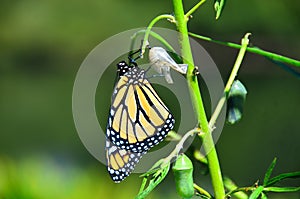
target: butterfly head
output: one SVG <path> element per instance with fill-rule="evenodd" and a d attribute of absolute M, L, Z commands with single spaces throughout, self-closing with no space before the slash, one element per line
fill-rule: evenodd
<path fill-rule="evenodd" d="M 130 63 L 130 65 L 129 65 L 124 61 L 122 61 L 118 63 L 117 66 L 118 69 L 116 70 L 120 73 L 119 74 L 120 77 L 125 75 L 125 73 L 126 73 L 132 69 L 138 66 L 137 65 L 135 62 Z"/>

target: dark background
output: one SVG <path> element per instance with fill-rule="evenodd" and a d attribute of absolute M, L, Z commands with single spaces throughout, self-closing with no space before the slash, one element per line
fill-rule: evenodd
<path fill-rule="evenodd" d="M 108 37 L 131 28 L 144 27 L 157 15 L 172 12 L 172 1 L 123 1 L 119 0 L 107 1 L 97 1 L 93 0 L 83 1 L 75 0 L 71 1 L 45 0 L 8 1 L 3 0 L 0 7 L 0 155 L 0 198 L 133 198 L 138 191 L 141 182 L 136 173 L 120 184 L 116 185 L 111 181 L 104 166 L 92 157 L 83 146 L 77 134 L 72 117 L 72 89 L 77 70 L 84 59 L 93 48 Z M 261 56 L 248 53 L 239 72 L 239 79 L 247 86 L 248 94 L 244 109 L 245 113 L 241 122 L 233 126 L 226 125 L 217 145 L 223 173 L 233 179 L 239 186 L 249 186 L 258 180 L 262 181 L 264 173 L 273 158 L 277 156 L 278 160 L 274 173 L 288 172 L 300 170 L 299 152 L 300 84 L 298 79 Z M 195 13 L 189 24 L 190 31 L 225 41 L 239 42 L 243 35 L 248 31 L 252 33 L 251 40 L 252 44 L 264 49 L 298 59 L 300 51 L 300 24 L 299 1 L 295 0 L 259 1 L 260 0 L 244 1 L 228 0 L 224 11 L 219 21 L 214 20 L 213 1 L 208 1 Z M 202 41 L 200 41 L 215 61 L 226 80 L 236 57 L 237 50 Z M 176 198 L 172 173 L 148 198 Z M 200 169 L 196 169 L 195 178 L 200 185 L 209 189 L 208 178 L 198 174 Z M 281 184 L 299 186 L 299 180 L 291 180 Z M 197 1 L 184 1 L 186 10 L 192 7 Z M 284 194 L 279 198 L 298 198 L 299 194 Z M 160 21 L 159 27 L 174 28 L 172 24 Z M 110 94 L 102 96 L 110 99 Z"/>

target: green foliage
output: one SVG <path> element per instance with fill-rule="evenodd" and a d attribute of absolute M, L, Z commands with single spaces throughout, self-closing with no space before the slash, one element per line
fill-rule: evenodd
<path fill-rule="evenodd" d="M 264 187 L 268 187 L 273 185 L 279 182 L 288 178 L 300 178 L 300 171 L 298 172 L 283 173 L 276 176 L 270 179 L 271 175 L 276 164 L 276 158 L 274 158 L 274 159 L 267 170 L 267 171 L 264 178 L 263 185 Z M 286 190 L 291 190 L 290 188 Z M 285 190 L 283 189 L 278 189 L 281 190 Z M 272 190 L 274 190 L 273 188 Z"/>
<path fill-rule="evenodd" d="M 227 177 L 222 178 L 224 179 L 224 184 L 225 188 L 229 191 L 229 193 L 232 193 L 232 196 L 235 196 L 236 198 L 243 199 L 248 199 L 248 195 L 244 192 L 243 191 L 235 192 L 234 191 L 238 189 L 238 186 L 229 178 Z M 226 194 L 228 195 L 230 194 L 228 194 Z"/>
<path fill-rule="evenodd" d="M 264 189 L 264 191 L 271 192 L 285 192 L 283 193 L 288 192 L 298 192 L 300 191 L 300 187 L 268 187 Z"/>
<path fill-rule="evenodd" d="M 261 193 L 261 199 L 267 199 L 267 196 L 263 193 Z"/>
<path fill-rule="evenodd" d="M 135 198 L 138 199 L 143 199 L 148 196 L 153 189 L 159 184 L 160 184 L 163 179 L 165 178 L 168 173 L 170 166 L 170 164 L 168 163 L 164 165 L 163 164 L 160 168 L 154 169 L 157 168 L 155 167 L 159 165 L 160 161 L 157 164 L 157 165 L 154 165 L 153 169 L 149 169 L 151 170 L 143 175 L 144 176 L 142 184 L 140 190 L 138 194 Z M 147 182 L 148 182 L 148 186 L 146 187 Z"/>
<path fill-rule="evenodd" d="M 264 50 L 260 48 L 253 46 L 249 47 L 247 47 L 246 51 L 253 53 L 264 56 L 265 57 L 276 63 L 277 65 L 286 63 L 297 67 L 300 67 L 300 61 L 292 58 Z M 199 35 L 194 33 L 189 32 L 189 35 L 199 39 L 215 43 L 221 45 L 228 46 L 228 47 L 240 49 L 241 47 L 241 45 L 230 42 L 226 42 L 217 40 L 204 36 Z M 299 77 L 299 73 L 288 67 L 286 66 L 280 66 L 286 69 L 287 70 L 291 70 L 290 73 L 295 74 L 295 76 Z M 289 68 L 290 69 L 287 69 L 285 68 Z"/>
<path fill-rule="evenodd" d="M 273 168 L 274 170 L 276 164 L 277 158 L 274 158 L 274 159 L 267 170 L 267 171 L 264 178 L 263 183 L 264 186 L 267 186 L 271 175 L 273 171 Z"/>
<path fill-rule="evenodd" d="M 274 158 L 274 159 L 267 170 L 264 177 L 263 183 L 264 184 L 259 186 L 257 185 L 259 184 L 255 183 L 254 187 L 245 187 L 239 188 L 236 186 L 230 186 L 230 192 L 226 194 L 229 195 L 233 193 L 237 193 L 242 191 L 246 192 L 250 190 L 252 190 L 253 191 L 249 197 L 249 199 L 254 199 L 259 198 L 263 199 L 267 198 L 267 193 L 269 192 L 282 193 L 295 192 L 299 192 L 300 190 L 300 186 L 298 187 L 278 187 L 272 186 L 275 184 L 285 179 L 290 178 L 300 178 L 300 172 L 285 173 L 281 174 L 278 175 L 272 178 L 270 178 L 275 167 L 277 158 Z M 245 197 L 241 195 L 240 195 L 234 195 L 241 199 Z M 228 181 L 226 184 L 227 184 L 228 187 Z M 230 183 L 230 180 L 226 180 L 229 181 Z"/>
<path fill-rule="evenodd" d="M 200 90 L 198 84 L 197 78 L 194 72 L 195 71 L 191 49 L 188 37 L 187 21 L 191 14 L 197 10 L 204 1 L 201 1 L 197 4 L 185 14 L 181 0 L 173 0 L 174 12 L 174 17 L 170 15 L 160 15 L 154 18 L 146 29 L 141 52 L 141 56 L 143 56 L 146 47 L 149 43 L 148 39 L 151 33 L 151 28 L 160 20 L 167 19 L 171 22 L 176 24 L 176 27 L 180 34 L 178 43 L 180 44 L 181 49 L 181 53 L 184 58 L 183 63 L 188 64 L 188 70 L 186 76 L 188 85 L 191 95 L 191 99 L 201 132 L 199 136 L 203 141 L 204 149 L 208 151 L 207 159 L 215 195 L 216 198 L 224 198 L 225 194 L 221 172 L 217 155 L 211 134 L 211 132 L 226 100 L 228 99 L 229 105 L 229 122 L 233 124 L 240 120 L 243 112 L 243 106 L 247 92 L 243 84 L 239 81 L 234 81 L 237 75 L 249 43 L 249 37 L 252 33 L 247 33 L 243 38 L 240 46 L 231 45 L 240 48 L 240 50 L 225 87 L 223 96 L 220 100 L 209 122 L 208 122 L 204 108 Z M 185 160 L 183 156 L 179 156 L 173 168 L 177 191 L 180 196 L 184 198 L 191 198 L 193 195 L 193 180 L 192 173 L 193 169 L 191 161 L 189 162 L 191 166 L 184 170 L 179 169 L 178 164 Z M 160 183 L 160 179 L 156 182 L 153 181 L 149 183 L 149 187 L 145 189 L 144 187 L 148 179 L 144 178 L 138 198 L 143 198 Z M 250 199 L 254 199 L 260 197 L 266 198 L 267 196 L 262 192 L 266 191 L 266 186 L 262 186 L 253 187 L 249 190 L 253 190 Z M 270 54 L 269 52 L 258 50 L 258 52 L 265 56 L 270 55 L 275 60 L 279 58 L 281 60 L 293 60 L 289 63 L 298 63 L 299 61 L 278 55 Z M 271 174 L 276 162 L 274 159 L 265 176 L 264 183 L 268 185 Z M 217 14 L 217 18 L 219 17 L 225 2 L 226 1 L 215 1 L 215 7 Z M 244 189 L 234 188 L 227 185 L 232 190 L 227 194 L 238 192 Z M 205 190 L 195 184 L 195 188 L 201 193 L 207 193 Z M 166 158 L 161 161 L 170 164 L 170 158 Z M 165 43 L 165 39 L 155 36 L 155 38 Z M 158 169 L 154 175 L 159 175 L 162 169 Z M 153 174 L 154 171 L 149 170 L 145 175 Z M 243 198 L 247 197 L 245 195 L 237 194 L 235 195 Z M 210 193 L 204 194 L 206 198 L 210 198 Z M 184 137 L 179 141 L 184 143 Z M 225 42 L 215 42 L 223 44 Z M 168 42 L 166 46 L 171 46 Z M 195 36 L 200 37 L 199 35 L 193 34 Z M 161 163 L 157 162 L 156 164 L 160 165 Z M 288 189 L 292 191 L 297 189 Z M 288 176 L 285 175 L 282 179 Z M 167 48 L 172 49 L 172 47 Z"/>
<path fill-rule="evenodd" d="M 104 198 L 116 199 L 125 198 L 134 198 L 136 190 L 135 185 L 136 181 L 127 182 L 117 189 L 117 194 L 112 194 L 116 192 L 116 186 L 109 178 L 105 171 L 105 167 L 94 164 L 83 165 L 73 164 L 77 162 L 70 162 L 62 158 L 61 159 L 52 157 L 42 153 L 40 156 L 28 156 L 17 160 L 2 156 L 0 158 L 0 199 L 52 199 L 50 198 L 62 199 L 70 198 L 74 199 L 91 198 L 89 199 Z M 155 198 L 160 197 L 154 194 L 150 198 Z"/>
<path fill-rule="evenodd" d="M 224 8 L 226 0 L 215 0 L 214 7 L 216 14 L 216 19 L 220 19 L 219 18 Z"/>
<path fill-rule="evenodd" d="M 86 163 L 93 162 L 87 159 L 87 154 L 79 141 L 74 129 L 70 112 L 70 96 L 75 72 L 86 53 L 99 41 L 118 31 L 139 26 L 144 26 L 146 21 L 155 14 L 162 12 L 172 13 L 172 9 L 168 9 L 169 1 L 162 1 L 156 4 L 151 1 L 140 2 L 134 1 L 91 1 L 83 3 L 77 0 L 72 2 L 55 1 L 4 1 L 0 9 L 1 40 L 1 76 L 0 80 L 1 104 L 1 153 L 8 154 L 12 158 L 0 160 L 0 198 L 97 198 L 101 197 L 114 198 L 134 198 L 136 180 L 118 186 L 117 194 L 115 185 L 108 185 L 106 178 L 98 174 L 105 168 L 87 167 L 71 166 L 63 162 L 58 164 L 46 159 L 44 153 L 39 156 L 44 158 L 32 159 L 27 154 L 41 151 L 71 157 Z M 299 128 L 296 120 L 298 111 L 298 82 L 271 68 L 264 68 L 264 63 L 257 64 L 257 58 L 251 57 L 252 65 L 244 70 L 243 77 L 256 71 L 262 71 L 261 77 L 251 77 L 245 82 L 252 94 L 252 98 L 248 100 L 247 106 L 254 109 L 259 104 L 266 104 L 264 108 L 246 114 L 247 122 L 239 129 L 235 127 L 225 136 L 229 144 L 220 150 L 224 160 L 235 156 L 234 162 L 243 162 L 242 156 L 254 164 L 258 163 L 267 158 L 252 154 L 260 150 L 258 142 L 269 141 L 275 149 L 276 140 L 280 140 L 288 125 L 290 136 L 284 136 L 284 141 L 298 140 L 294 129 Z M 280 51 L 284 54 L 291 53 L 291 57 L 298 56 L 299 15 L 298 13 L 299 1 L 295 0 L 288 3 L 284 1 L 265 2 L 255 0 L 253 1 L 228 1 L 220 22 L 213 25 L 207 16 L 212 13 L 209 9 L 193 13 L 194 19 L 190 19 L 191 29 L 202 31 L 206 34 L 217 35 L 230 39 L 238 37 L 246 30 L 254 30 L 256 44 L 263 44 L 273 51 Z M 248 190 L 254 190 L 253 194 L 267 199 L 267 192 L 298 192 L 300 187 L 274 187 L 275 184 L 289 178 L 299 178 L 299 172 L 285 173 L 271 177 L 275 164 L 274 160 L 266 173 L 262 187 L 247 187 Z M 299 66 L 299 61 L 248 46 L 247 52 L 261 53 Z M 164 179 L 167 172 L 154 175 L 149 173 L 147 177 L 152 179 L 150 188 L 141 191 L 147 194 Z M 223 9 L 225 1 L 216 0 L 214 5 L 217 19 Z M 234 167 L 236 176 L 243 176 L 246 169 Z M 232 60 L 227 58 L 216 61 L 227 67 Z M 292 149 L 286 147 L 278 149 L 278 153 L 289 153 Z M 298 160 L 293 159 L 285 164 L 290 169 Z M 26 161 L 16 161 L 14 156 L 25 156 Z M 247 142 L 241 140 L 234 142 L 240 132 Z M 248 148 L 252 152 L 241 151 L 243 146 Z M 220 51 L 215 49 L 211 52 L 220 55 Z M 284 95 L 277 94 L 282 90 L 286 91 Z M 276 115 L 273 110 L 273 104 L 276 104 Z M 144 10 L 143 14 L 138 14 L 137 10 Z M 257 120 L 259 114 L 264 120 Z M 245 190 L 236 186 L 235 190 Z M 252 9 L 239 9 L 246 6 Z M 123 13 L 121 17 L 114 13 Z M 254 141 L 257 147 L 252 149 Z"/>
<path fill-rule="evenodd" d="M 260 186 L 256 188 L 250 196 L 249 199 L 257 199 L 261 194 L 264 188 L 263 186 Z"/>
<path fill-rule="evenodd" d="M 282 180 L 289 178 L 300 178 L 300 172 L 293 172 L 289 173 L 284 173 L 279 175 L 272 178 L 268 181 L 267 180 L 266 186 L 270 186 Z"/>

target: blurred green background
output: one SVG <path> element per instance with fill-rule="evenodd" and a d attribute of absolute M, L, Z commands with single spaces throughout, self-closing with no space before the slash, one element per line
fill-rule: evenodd
<path fill-rule="evenodd" d="M 172 13 L 172 1 L 147 1 L 120 0 L 102 1 L 90 0 L 86 1 L 32 0 L 14 1 L 2 0 L 0 8 L 0 148 L 0 198 L 33 198 L 133 198 L 138 191 L 141 180 L 134 174 L 120 184 L 114 184 L 107 173 L 106 168 L 89 154 L 80 141 L 73 123 L 71 104 L 73 82 L 80 64 L 91 50 L 102 41 L 113 35 L 131 28 L 144 27 L 158 14 Z M 233 126 L 226 125 L 217 145 L 223 173 L 235 180 L 238 185 L 244 186 L 251 185 L 258 179 L 263 179 L 264 172 L 274 157 L 279 158 L 275 173 L 300 170 L 299 146 L 300 134 L 299 128 L 300 108 L 300 83 L 298 79 L 262 57 L 251 54 L 247 54 L 239 74 L 240 79 L 248 89 L 248 95 L 244 111 L 244 116 L 241 122 Z M 224 12 L 218 21 L 214 21 L 213 1 L 209 1 L 194 14 L 189 26 L 190 31 L 226 41 L 239 42 L 246 31 L 252 32 L 251 42 L 261 48 L 299 59 L 300 49 L 300 2 L 296 0 L 259 1 L 238 1 L 228 0 Z M 210 54 L 222 72 L 223 77 L 227 78 L 238 51 L 206 42 L 200 41 Z M 177 198 L 172 173 L 148 198 Z M 209 177 L 201 175 L 196 163 L 195 177 L 197 182 L 210 190 Z M 299 198 L 299 194 L 284 194 L 273 198 Z M 194 5 L 197 1 L 184 1 L 186 10 Z M 160 22 L 159 27 L 174 28 L 167 22 Z M 288 185 L 299 185 L 299 180 L 289 180 Z M 106 93 L 103 98 L 111 98 Z"/>

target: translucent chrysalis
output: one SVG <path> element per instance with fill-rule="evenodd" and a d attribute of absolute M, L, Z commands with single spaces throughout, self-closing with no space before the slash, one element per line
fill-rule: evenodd
<path fill-rule="evenodd" d="M 177 64 L 171 57 L 164 48 L 160 47 L 152 47 L 149 52 L 149 59 L 151 64 L 153 64 L 153 68 L 160 74 L 164 75 L 164 76 L 166 80 L 169 84 L 172 84 L 173 82 L 170 72 L 170 68 L 171 68 L 181 73 L 182 74 L 186 74 L 188 65 L 186 64 Z"/>

